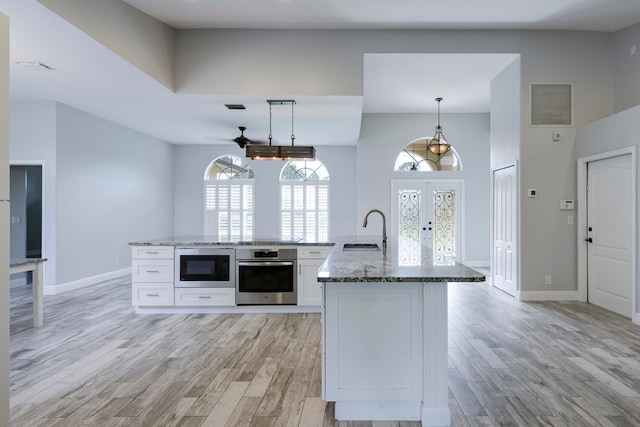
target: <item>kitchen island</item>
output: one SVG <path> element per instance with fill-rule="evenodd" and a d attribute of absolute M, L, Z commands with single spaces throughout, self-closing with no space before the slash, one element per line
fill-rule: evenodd
<path fill-rule="evenodd" d="M 323 398 L 328 401 L 335 401 L 335 417 L 339 420 L 398 420 L 421 421 L 423 426 L 450 426 L 450 414 L 448 406 L 447 347 L 447 282 L 478 282 L 486 280 L 484 276 L 472 269 L 445 257 L 436 256 L 426 247 L 391 239 L 385 249 L 381 239 L 355 237 L 339 239 L 318 274 L 318 280 L 324 283 L 323 326 Z M 378 244 L 377 250 L 367 244 Z"/>

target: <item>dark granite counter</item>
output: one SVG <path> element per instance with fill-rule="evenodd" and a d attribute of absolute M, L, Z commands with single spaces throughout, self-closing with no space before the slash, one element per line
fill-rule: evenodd
<path fill-rule="evenodd" d="M 481 282 L 486 280 L 484 275 L 450 258 L 442 257 L 435 257 L 432 251 L 424 246 L 415 247 L 408 244 L 401 244 L 397 238 L 390 237 L 385 251 L 383 247 L 381 238 L 360 236 L 356 237 L 345 237 L 338 239 L 326 262 L 320 269 L 318 275 L 318 281 L 325 282 Z M 377 243 L 381 249 L 376 251 L 366 250 L 359 250 L 347 251 L 342 249 L 345 243 Z"/>
<path fill-rule="evenodd" d="M 301 246 L 331 246 L 335 243 L 328 241 L 310 241 L 303 239 L 283 239 L 276 237 L 258 237 L 250 239 L 237 239 L 221 238 L 217 236 L 194 235 L 192 236 L 174 236 L 163 238 L 129 242 L 130 246 L 186 246 L 190 247 L 195 246 L 244 246 L 242 245 L 255 246 L 263 245 L 268 246 L 282 246 L 286 245 Z"/>

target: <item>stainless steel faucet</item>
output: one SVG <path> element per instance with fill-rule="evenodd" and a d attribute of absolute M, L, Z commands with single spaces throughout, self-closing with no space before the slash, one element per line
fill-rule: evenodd
<path fill-rule="evenodd" d="M 373 209 L 366 213 L 362 226 L 363 228 L 367 228 L 367 223 L 368 217 L 371 213 L 375 212 L 379 213 L 382 217 L 383 227 L 383 247 L 386 248 L 387 244 L 386 222 L 386 218 L 383 212 L 377 209 Z"/>

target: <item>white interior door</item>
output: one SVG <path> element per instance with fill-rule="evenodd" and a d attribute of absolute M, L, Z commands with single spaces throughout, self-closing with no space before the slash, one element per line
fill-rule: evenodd
<path fill-rule="evenodd" d="M 399 237 L 401 249 L 404 253 L 401 257 L 409 264 L 412 259 L 417 261 L 415 250 L 419 250 L 420 243 L 432 249 L 435 257 L 441 260 L 453 258 L 458 261 L 463 260 L 463 225 L 462 216 L 463 186 L 461 181 L 435 180 L 397 180 L 392 182 L 392 199 L 397 204 L 392 210 L 391 220 L 393 233 Z"/>
<path fill-rule="evenodd" d="M 631 237 L 630 233 L 632 217 L 631 195 L 632 187 L 631 154 L 589 162 L 587 166 L 587 284 L 588 301 L 627 317 L 631 317 L 632 311 L 631 299 L 632 291 Z"/>
<path fill-rule="evenodd" d="M 517 218 L 516 202 L 517 198 L 516 167 L 512 166 L 493 171 L 493 264 L 491 268 L 492 282 L 494 286 L 510 294 L 515 296 L 517 289 L 517 258 L 516 254 Z"/>

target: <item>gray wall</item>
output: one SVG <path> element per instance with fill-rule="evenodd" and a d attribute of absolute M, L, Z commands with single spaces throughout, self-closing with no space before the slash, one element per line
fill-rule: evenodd
<path fill-rule="evenodd" d="M 510 162 L 519 160 L 520 154 L 520 136 L 521 132 L 520 113 L 521 99 L 520 86 L 521 62 L 519 58 L 514 61 L 491 82 L 491 115 L 490 122 L 491 144 L 490 163 L 492 168 L 498 167 Z"/>
<path fill-rule="evenodd" d="M 613 61 L 614 69 L 614 111 L 619 112 L 629 108 L 640 104 L 640 85 L 637 78 L 640 74 L 640 23 L 613 33 L 613 42 L 610 55 Z M 636 50 L 635 54 L 631 54 L 631 48 L 636 45 Z"/>
<path fill-rule="evenodd" d="M 173 234 L 173 146 L 166 143 L 61 104 L 46 102 L 11 102 L 10 158 L 13 163 L 39 162 L 43 164 L 44 198 L 44 245 L 43 256 L 49 258 L 45 265 L 45 289 L 48 293 L 54 286 L 130 267 L 131 257 L 128 242 L 139 239 Z"/>
<path fill-rule="evenodd" d="M 43 170 L 44 199 L 43 238 L 43 256 L 49 259 L 44 265 L 44 280 L 45 286 L 52 286 L 56 284 L 56 268 L 55 253 L 56 231 L 56 103 L 48 101 L 11 101 L 10 142 L 10 158 L 12 163 L 22 164 L 35 162 L 42 164 Z"/>
<path fill-rule="evenodd" d="M 441 114 L 441 123 L 447 139 L 457 151 L 462 161 L 464 171 L 434 172 L 397 172 L 393 170 L 396 157 L 407 144 L 416 138 L 433 136 L 437 120 L 436 115 L 414 114 L 363 114 L 361 135 L 358 145 L 357 168 L 358 172 L 356 229 L 358 234 L 369 235 L 380 234 L 380 230 L 376 227 L 361 228 L 362 221 L 367 211 L 374 208 L 382 209 L 389 221 L 393 207 L 391 201 L 391 179 L 462 179 L 465 183 L 465 257 L 464 261 L 480 265 L 488 266 L 489 256 L 489 206 L 490 202 L 489 185 L 489 114 Z M 395 234 L 390 229 L 389 234 Z"/>
<path fill-rule="evenodd" d="M 201 146 L 197 145 L 175 146 L 174 152 L 175 188 L 175 233 L 180 236 L 189 235 L 202 235 L 204 228 L 204 212 L 203 183 L 204 173 L 209 164 L 219 156 L 230 154 L 244 157 L 244 152 L 234 144 L 222 146 Z M 328 146 L 317 146 L 316 157 L 326 165 L 330 175 L 330 236 L 354 234 L 355 214 L 356 150 L 355 146 L 348 147 Z M 254 216 L 254 237 L 273 237 L 279 235 L 279 178 L 284 162 L 274 161 L 249 161 L 255 175 Z"/>
<path fill-rule="evenodd" d="M 172 145 L 163 142 L 64 105 L 58 103 L 56 136 L 57 146 L 57 238 L 56 242 L 57 272 L 57 284 L 64 283 L 120 269 L 131 265 L 131 254 L 128 242 L 145 237 L 171 234 L 173 230 L 173 182 Z"/>

